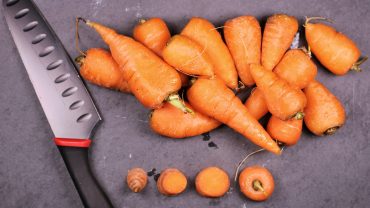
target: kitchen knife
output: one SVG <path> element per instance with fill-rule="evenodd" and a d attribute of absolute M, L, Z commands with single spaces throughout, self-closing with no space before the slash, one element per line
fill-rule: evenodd
<path fill-rule="evenodd" d="M 91 143 L 90 136 L 93 129 L 101 119 L 98 112 L 73 63 L 67 54 L 62 44 L 36 6 L 31 0 L 4 0 L 2 5 L 5 18 L 14 41 L 39 100 L 55 137 L 54 140 L 61 154 L 85 207 L 97 207 L 101 208 L 113 206 L 93 175 L 89 166 L 88 159 L 88 149 Z"/>

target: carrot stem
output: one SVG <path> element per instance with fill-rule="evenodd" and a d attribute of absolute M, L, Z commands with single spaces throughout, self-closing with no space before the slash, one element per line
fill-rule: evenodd
<path fill-rule="evenodd" d="M 320 20 L 332 23 L 334 22 L 333 20 L 328 18 L 322 17 L 307 17 L 306 15 L 305 20 L 305 25 L 304 23 L 303 27 L 307 27 L 305 26 L 312 20 Z"/>
<path fill-rule="evenodd" d="M 267 194 L 264 189 L 261 182 L 258 180 L 254 180 L 253 183 L 253 189 L 257 191 L 261 191 L 266 197 L 267 195 Z"/>
<path fill-rule="evenodd" d="M 79 23 L 81 20 L 86 23 L 86 20 L 80 17 L 77 17 L 76 20 L 76 30 L 75 37 L 76 35 L 75 45 L 78 52 L 82 55 L 86 56 L 86 53 L 81 50 L 79 46 L 79 38 L 80 40 L 79 31 Z"/>
<path fill-rule="evenodd" d="M 261 149 L 257 150 L 249 154 L 241 161 L 239 163 L 235 172 L 234 181 L 235 183 L 237 180 L 238 174 L 240 169 L 246 160 L 251 156 L 257 153 L 266 150 L 264 149 Z"/>
<path fill-rule="evenodd" d="M 312 58 L 312 54 L 309 45 L 307 49 L 305 46 L 301 46 L 303 47 L 297 48 L 301 50 L 311 58 Z"/>
<path fill-rule="evenodd" d="M 305 115 L 304 112 L 297 112 L 296 114 L 292 116 L 293 119 L 298 120 L 302 120 L 303 119 Z"/>
<path fill-rule="evenodd" d="M 360 67 L 360 65 L 367 61 L 368 57 L 369 56 L 366 56 L 364 57 L 355 63 L 353 65 L 351 68 L 351 70 L 358 72 L 361 72 L 362 70 Z"/>
<path fill-rule="evenodd" d="M 325 131 L 324 134 L 325 135 L 333 135 L 340 127 L 341 126 L 337 126 L 330 128 Z"/>
<path fill-rule="evenodd" d="M 87 55 L 82 54 L 78 56 L 73 60 L 81 67 L 83 64 L 84 60 L 86 56 Z"/>
<path fill-rule="evenodd" d="M 168 102 L 172 105 L 179 109 L 185 113 L 187 113 L 194 114 L 194 113 L 190 108 L 186 107 L 184 103 L 181 100 L 179 95 L 177 94 L 172 94 L 168 96 L 166 100 Z"/>
<path fill-rule="evenodd" d="M 144 19 L 139 19 L 139 23 L 142 24 L 143 24 L 147 21 Z"/>

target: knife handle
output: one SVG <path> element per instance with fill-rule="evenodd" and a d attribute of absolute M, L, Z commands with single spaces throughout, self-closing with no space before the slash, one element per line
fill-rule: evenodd
<path fill-rule="evenodd" d="M 89 165 L 88 158 L 88 148 L 92 140 L 86 139 L 67 139 L 55 138 L 54 140 L 59 150 L 64 161 L 75 186 L 83 203 L 86 208 L 109 208 L 113 207 L 113 206 L 109 199 L 102 189 L 93 175 Z"/>

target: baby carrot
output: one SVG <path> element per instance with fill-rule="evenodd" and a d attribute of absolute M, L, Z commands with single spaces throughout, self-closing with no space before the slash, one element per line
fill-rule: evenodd
<path fill-rule="evenodd" d="M 230 182 L 228 174 L 223 170 L 221 168 L 215 167 L 209 167 L 200 171 L 197 175 L 195 181 L 196 191 L 201 195 L 207 197 L 213 197 L 213 198 L 222 196 L 228 191 L 230 186 Z"/>
<path fill-rule="evenodd" d="M 224 26 L 224 34 L 225 40 L 234 60 L 238 74 L 241 80 L 245 85 L 250 86 L 255 83 L 249 71 L 249 65 L 252 63 L 260 63 L 261 51 L 261 29 L 260 25 L 258 21 L 255 17 L 251 16 L 241 16 L 236 18 L 228 20 Z"/>
<path fill-rule="evenodd" d="M 181 193 L 186 189 L 187 185 L 187 179 L 183 173 L 177 169 L 173 168 L 169 168 L 163 171 L 162 171 L 158 179 L 157 184 L 157 188 L 160 193 L 164 195 L 171 196 L 177 195 Z"/>
<path fill-rule="evenodd" d="M 182 31 L 181 34 L 191 39 L 199 44 L 205 52 L 210 58 L 213 64 L 214 68 L 214 72 L 216 76 L 225 82 L 227 86 L 233 89 L 236 89 L 238 85 L 238 77 L 232 57 L 227 47 L 223 41 L 221 36 L 212 23 L 205 19 L 197 17 L 193 17 L 188 23 Z"/>
<path fill-rule="evenodd" d="M 167 44 L 167 45 L 163 50 L 162 54 L 165 61 L 174 67 L 178 70 L 186 74 L 191 75 L 200 76 L 213 77 L 214 75 L 212 62 L 200 45 L 185 36 L 181 35 L 174 35 Z"/>
<path fill-rule="evenodd" d="M 261 146 L 263 148 L 276 154 L 280 154 L 280 149 L 276 143 L 271 138 L 261 125 L 258 122 L 248 111 L 238 97 L 236 97 L 232 90 L 228 88 L 223 82 L 223 81 L 217 78 L 213 79 L 209 79 L 199 78 L 190 88 L 187 92 L 187 96 L 191 105 L 195 108 L 194 109 L 205 115 L 207 115 L 227 125 L 244 136 L 257 145 Z"/>
<path fill-rule="evenodd" d="M 252 200 L 257 201 L 264 201 L 268 199 L 272 194 L 274 190 L 274 180 L 272 174 L 266 168 L 259 166 L 252 166 L 247 168 L 246 168 L 240 173 L 239 180 L 239 184 L 241 192 L 247 197 Z"/>
<path fill-rule="evenodd" d="M 249 112 L 254 118 L 258 120 L 268 113 L 268 110 L 267 105 L 265 101 L 264 96 L 261 90 L 258 89 L 258 87 L 255 87 L 251 92 L 250 96 L 248 98 L 245 103 L 245 107 L 247 108 Z"/>
<path fill-rule="evenodd" d="M 268 122 L 267 127 L 267 131 L 273 139 L 275 139 L 283 143 L 288 146 L 289 146 L 293 145 L 297 143 L 301 135 L 302 131 L 302 127 L 303 119 L 299 120 L 293 119 L 285 121 L 282 120 L 272 115 Z"/>
<path fill-rule="evenodd" d="M 361 53 L 356 45 L 350 38 L 345 35 L 341 33 L 336 31 L 333 27 L 320 23 L 314 24 L 309 21 L 317 19 L 325 20 L 325 18 L 317 17 L 312 17 L 306 19 L 305 25 L 304 23 L 306 39 L 310 49 L 320 62 L 324 66 L 333 73 L 337 75 L 344 75 L 350 70 L 360 71 L 361 70 L 359 66 L 365 61 L 366 61 L 367 57 L 362 60 L 358 61 Z"/>
<path fill-rule="evenodd" d="M 305 115 L 304 121 L 308 129 L 313 133 L 318 136 L 325 135 L 330 135 L 336 133 L 337 129 L 344 125 L 346 116 L 344 107 L 338 99 L 323 85 L 317 81 L 312 81 L 304 90 L 305 94 L 307 98 L 307 105 L 304 111 Z"/>
<path fill-rule="evenodd" d="M 278 63 L 290 46 L 294 38 L 294 37 L 298 30 L 298 22 L 295 17 L 290 16 L 283 14 L 276 14 L 269 17 L 266 23 L 263 35 L 262 44 L 262 48 L 261 61 L 264 68 L 271 71 Z"/>
<path fill-rule="evenodd" d="M 163 107 L 159 109 L 153 111 L 149 120 L 152 130 L 161 135 L 166 136 L 172 138 L 183 138 L 190 137 L 202 134 L 210 131 L 218 127 L 221 123 L 211 118 L 200 113 L 195 111 L 189 104 L 185 102 L 185 105 L 196 113 L 193 115 L 189 114 L 185 114 L 181 111 L 172 105 L 165 103 Z"/>
<path fill-rule="evenodd" d="M 257 87 L 261 90 L 264 96 L 269 112 L 274 115 L 280 119 L 285 120 L 292 118 L 299 119 L 303 119 L 303 110 L 306 104 L 306 97 L 302 91 L 290 85 L 284 80 L 280 78 L 273 72 L 265 69 L 260 65 L 252 64 L 250 70 L 253 77 L 256 82 Z"/>

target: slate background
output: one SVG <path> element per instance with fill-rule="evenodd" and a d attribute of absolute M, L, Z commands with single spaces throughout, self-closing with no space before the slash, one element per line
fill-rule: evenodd
<path fill-rule="evenodd" d="M 236 133 L 224 126 L 211 133 L 212 141 L 218 145 L 219 149 L 209 148 L 200 136 L 185 140 L 170 140 L 154 134 L 150 129 L 147 122 L 148 110 L 141 106 L 133 96 L 100 88 L 89 84 L 87 85 L 104 119 L 103 123 L 97 128 L 90 154 L 93 171 L 117 207 L 267 207 L 367 207 L 370 203 L 370 149 L 369 145 L 370 107 L 370 67 L 368 62 L 363 65 L 364 71 L 360 73 L 350 73 L 345 76 L 337 77 L 329 73 L 319 65 L 318 80 L 322 81 L 344 104 L 348 118 L 345 126 L 333 136 L 320 138 L 312 136 L 306 129 L 299 143 L 292 148 L 286 149 L 280 158 L 265 152 L 255 156 L 247 164 L 257 164 L 266 166 L 273 173 L 276 183 L 276 190 L 268 202 L 256 203 L 246 199 L 235 189 L 221 199 L 211 199 L 199 197 L 192 186 L 195 174 L 202 168 L 212 165 L 217 165 L 225 169 L 232 176 L 237 161 L 258 148 Z M 76 192 L 57 149 L 51 139 L 53 135 L 37 99 L 3 18 L 1 16 L 0 21 L 0 197 L 0 207 L 83 207 Z M 370 31 L 370 0 L 334 0 L 330 1 L 316 0 L 306 1 L 290 0 L 202 1 L 161 0 L 157 1 L 80 0 L 57 1 L 35 0 L 72 57 L 77 55 L 74 45 L 74 17 L 79 16 L 98 21 L 118 29 L 121 33 L 131 35 L 132 29 L 139 18 L 157 16 L 165 19 L 173 32 L 179 32 L 191 16 L 201 16 L 209 19 L 218 26 L 230 18 L 245 14 L 255 15 L 263 24 L 269 15 L 283 12 L 299 17 L 301 24 L 304 16 L 324 16 L 335 20 L 335 27 L 353 39 L 359 46 L 363 54 L 370 54 L 370 47 L 368 38 Z M 149 179 L 148 187 L 142 194 L 132 194 L 123 182 L 128 169 L 136 166 L 149 170 L 154 167 L 159 170 L 169 167 L 175 167 L 183 170 L 188 177 L 191 185 L 180 197 L 164 197 L 157 192 L 153 178 Z M 104 46 L 97 35 L 85 27 L 81 27 L 82 47 L 91 47 Z"/>

